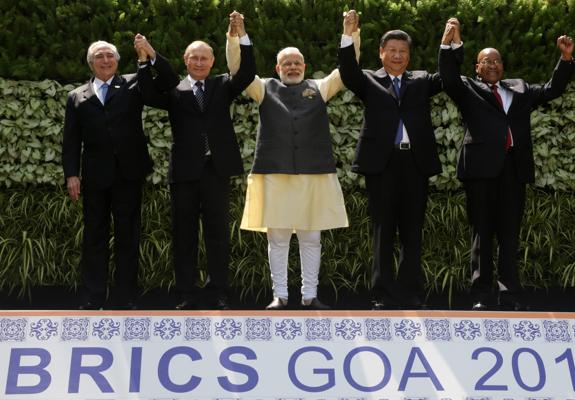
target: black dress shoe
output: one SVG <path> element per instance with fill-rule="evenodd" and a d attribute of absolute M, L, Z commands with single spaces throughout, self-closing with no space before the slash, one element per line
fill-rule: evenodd
<path fill-rule="evenodd" d="M 84 303 L 77 308 L 80 310 L 103 310 L 103 304 L 100 303 L 90 302 L 89 301 Z"/>
<path fill-rule="evenodd" d="M 400 308 L 395 304 L 390 303 L 385 301 L 381 299 L 374 299 L 376 300 L 372 300 L 372 307 L 371 309 L 375 311 L 390 310 L 396 310 Z"/>
<path fill-rule="evenodd" d="M 133 302 L 126 302 L 128 303 L 115 304 L 110 307 L 113 310 L 137 310 L 138 308 L 137 304 Z"/>
<path fill-rule="evenodd" d="M 185 300 L 176 305 L 175 309 L 178 310 L 193 310 L 197 309 L 197 304 L 194 302 L 190 300 Z"/>
<path fill-rule="evenodd" d="M 230 310 L 231 308 L 229 305 L 227 297 L 220 297 L 216 299 L 214 303 L 214 309 L 221 310 Z"/>
<path fill-rule="evenodd" d="M 301 305 L 303 309 L 312 310 L 331 310 L 330 306 L 323 303 L 316 297 L 317 298 L 309 299 L 311 300 L 306 300 L 302 299 Z"/>
<path fill-rule="evenodd" d="M 285 310 L 288 304 L 288 299 L 278 297 L 274 297 L 271 303 L 268 304 L 265 309 L 268 310 Z"/>
<path fill-rule="evenodd" d="M 505 311 L 529 311 L 530 307 L 523 303 L 519 299 L 520 296 L 514 294 L 510 294 L 506 291 L 500 292 L 498 301 L 499 305 L 499 309 Z"/>
<path fill-rule="evenodd" d="M 479 301 L 475 301 L 471 309 L 474 311 L 484 311 L 488 310 L 488 307 L 486 303 L 484 302 Z"/>

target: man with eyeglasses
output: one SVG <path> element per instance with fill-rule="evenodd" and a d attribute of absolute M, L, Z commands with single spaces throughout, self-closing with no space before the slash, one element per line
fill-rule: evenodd
<path fill-rule="evenodd" d="M 326 102 L 344 88 L 337 68 L 323 79 L 304 79 L 306 65 L 302 54 L 296 47 L 287 47 L 278 52 L 276 69 L 279 79 L 256 77 L 245 92 L 259 104 L 259 122 L 253 166 L 249 177 L 244 212 L 241 225 L 242 229 L 266 232 L 268 241 L 268 255 L 273 287 L 273 300 L 265 309 L 272 310 L 285 309 L 288 305 L 288 259 L 291 236 L 294 231 L 298 239 L 301 268 L 301 308 L 323 310 L 331 307 L 319 300 L 317 291 L 321 257 L 321 231 L 348 226 L 348 222 L 341 188 L 337 177 L 335 161 L 333 156 Z M 236 69 L 237 51 L 228 47 L 229 71 Z"/>
<path fill-rule="evenodd" d="M 447 21 L 439 57 L 439 68 L 445 91 L 459 107 L 466 127 L 457 167 L 457 176 L 463 183 L 466 192 L 467 212 L 472 234 L 471 255 L 472 282 L 471 293 L 474 310 L 484 310 L 494 306 L 494 289 L 493 238 L 498 240 L 498 306 L 503 309 L 519 310 L 527 309 L 517 268 L 517 256 L 520 226 L 524 210 L 526 183 L 534 182 L 534 165 L 530 123 L 530 113 L 536 107 L 561 95 L 564 91 L 575 68 L 572 57 L 573 41 L 567 36 L 558 37 L 557 43 L 561 56 L 550 81 L 543 85 L 531 85 L 520 79 L 503 79 L 504 67 L 500 53 L 495 48 L 485 48 L 478 53 L 476 67 L 477 79 L 459 76 L 463 47 L 454 48 L 453 44 L 461 44 L 460 25 L 458 19 L 452 18 Z"/>

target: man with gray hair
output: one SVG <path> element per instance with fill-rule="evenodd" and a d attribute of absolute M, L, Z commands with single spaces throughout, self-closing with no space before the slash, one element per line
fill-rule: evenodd
<path fill-rule="evenodd" d="M 337 177 L 332 148 L 326 102 L 341 90 L 343 86 L 337 69 L 322 79 L 304 79 L 306 65 L 302 54 L 296 47 L 286 47 L 278 53 L 276 69 L 279 79 L 271 78 L 263 79 L 257 76 L 246 90 L 247 95 L 259 103 L 259 122 L 253 167 L 249 176 L 244 212 L 241 225 L 242 229 L 266 232 L 268 241 L 268 255 L 273 287 L 273 300 L 265 309 L 274 310 L 286 309 L 288 302 L 288 260 L 290 239 L 294 231 L 298 238 L 301 268 L 301 307 L 308 309 L 330 309 L 318 299 L 317 290 L 321 256 L 321 230 L 348 227 L 348 222 L 341 188 Z M 227 54 L 231 72 L 237 69 L 237 47 L 230 42 Z"/>
<path fill-rule="evenodd" d="M 113 308 L 134 309 L 137 286 L 138 256 L 140 233 L 140 215 L 143 180 L 152 170 L 153 163 L 149 155 L 142 124 L 142 111 L 144 104 L 136 84 L 137 74 L 117 75 L 119 54 L 114 44 L 99 40 L 90 45 L 87 54 L 87 61 L 93 75 L 89 82 L 71 91 L 68 96 L 65 114 L 63 143 L 62 148 L 63 166 L 68 193 L 73 201 L 78 201 L 82 192 L 84 230 L 83 237 L 81 267 L 83 302 L 80 309 L 102 309 L 106 301 L 109 257 L 110 214 L 114 221 L 115 284 L 111 291 L 110 302 Z"/>

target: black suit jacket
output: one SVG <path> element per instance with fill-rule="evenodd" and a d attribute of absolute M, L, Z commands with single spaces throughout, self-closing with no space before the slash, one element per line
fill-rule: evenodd
<path fill-rule="evenodd" d="M 83 187 L 98 189 L 110 186 L 117 177 L 132 180 L 142 179 L 152 171 L 152 161 L 147 150 L 147 139 L 143 131 L 141 115 L 144 103 L 138 88 L 136 73 L 131 75 L 115 76 L 108 90 L 106 102 L 102 104 L 94 92 L 91 81 L 71 91 L 68 96 L 64 121 L 63 156 L 64 177 L 79 176 L 81 170 Z"/>
<path fill-rule="evenodd" d="M 500 81 L 501 86 L 509 90 L 514 94 L 507 115 L 499 104 L 488 85 L 481 81 L 460 76 L 460 65 L 462 61 L 463 46 L 455 50 L 442 48 L 439 53 L 439 70 L 447 93 L 457 105 L 463 117 L 466 129 L 457 166 L 458 179 L 485 179 L 497 177 L 503 169 L 505 157 L 505 148 L 506 132 L 510 127 L 514 143 L 514 158 L 518 180 L 525 183 L 534 181 L 534 166 L 530 119 L 531 111 L 540 104 L 560 96 L 564 91 L 573 70 L 573 63 L 569 61 L 559 61 L 549 82 L 543 85 L 531 85 L 520 79 L 507 79 Z"/>
<path fill-rule="evenodd" d="M 396 97 L 391 79 L 383 68 L 377 71 L 361 70 L 356 60 L 354 46 L 339 48 L 339 68 L 343 84 L 364 102 L 365 107 L 363 125 L 358 144 L 352 170 L 364 174 L 374 174 L 383 171 L 390 159 L 394 146 L 395 136 L 400 117 L 408 133 L 415 162 L 421 174 L 431 176 L 441 172 L 441 165 L 439 160 L 431 118 L 430 98 L 442 90 L 441 81 L 438 74 L 430 74 L 424 71 L 407 71 L 403 74 L 399 102 Z"/>
<path fill-rule="evenodd" d="M 225 177 L 242 174 L 244 169 L 230 114 L 230 106 L 233 101 L 252 81 L 255 75 L 255 63 L 252 46 L 241 45 L 241 63 L 236 75 L 232 76 L 228 74 L 209 76 L 205 81 L 205 101 L 204 112 L 200 109 L 188 78 L 182 80 L 168 92 L 162 92 L 160 87 L 153 81 L 149 67 L 139 69 L 141 88 L 147 100 L 156 107 L 168 110 L 170 119 L 173 139 L 169 172 L 170 183 L 196 180 L 201 176 L 204 165 L 204 148 L 202 134 L 207 134 L 214 167 L 219 175 Z M 158 54 L 153 67 L 165 82 L 178 80 L 167 60 Z"/>

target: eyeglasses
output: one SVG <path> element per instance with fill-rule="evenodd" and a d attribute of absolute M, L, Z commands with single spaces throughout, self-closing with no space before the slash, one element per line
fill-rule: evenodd
<path fill-rule="evenodd" d="M 501 60 L 497 59 L 492 60 L 488 59 L 484 59 L 479 62 L 481 65 L 494 66 L 498 66 L 502 65 L 503 62 Z"/>

